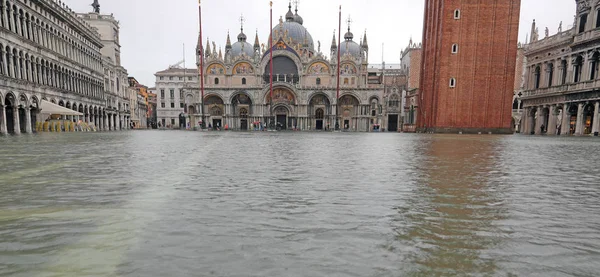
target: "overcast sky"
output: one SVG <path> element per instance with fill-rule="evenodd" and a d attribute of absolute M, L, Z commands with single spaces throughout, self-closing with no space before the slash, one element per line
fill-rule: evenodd
<path fill-rule="evenodd" d="M 183 59 L 184 43 L 185 47 L 186 66 L 190 68 L 195 66 L 195 50 L 199 30 L 198 21 L 197 0 L 99 0 L 102 14 L 113 14 L 120 22 L 120 40 L 122 48 L 122 62 L 128 73 L 146 86 L 153 86 L 155 79 L 153 74 Z M 322 53 L 328 54 L 334 29 L 338 29 L 338 7 L 342 3 L 342 31 L 347 29 L 346 21 L 349 15 L 353 21 L 351 27 L 356 42 L 366 29 L 370 50 L 369 63 L 378 64 L 384 59 L 386 63 L 399 63 L 400 51 L 406 47 L 411 36 L 415 42 L 421 42 L 424 8 L 424 0 L 300 0 L 298 13 L 304 18 L 304 25 L 312 35 L 315 45 L 320 41 Z M 224 48 L 228 29 L 234 42 L 240 31 L 240 15 L 245 15 L 244 31 L 250 43 L 254 43 L 254 37 L 257 30 L 261 44 L 266 42 L 269 32 L 269 0 L 202 0 L 203 16 L 203 36 L 205 42 L 207 36 L 218 45 Z M 545 27 L 550 28 L 550 34 L 556 33 L 560 20 L 564 30 L 573 25 L 575 10 L 575 0 L 522 0 L 519 40 L 523 42 L 530 31 L 532 20 L 535 18 L 540 30 L 540 37 L 544 36 Z M 93 0 L 62 0 L 77 12 L 92 12 L 91 4 Z M 276 25 L 280 16 L 284 16 L 288 9 L 288 0 L 275 0 L 273 8 L 273 24 Z"/>

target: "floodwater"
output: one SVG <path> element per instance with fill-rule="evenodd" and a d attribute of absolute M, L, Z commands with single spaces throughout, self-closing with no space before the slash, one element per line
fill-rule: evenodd
<path fill-rule="evenodd" d="M 51 276 L 454 276 L 598 276 L 600 272 L 600 139 L 514 136 L 440 136 L 381 133 L 262 133 L 151 131 L 46 134 L 0 137 L 0 276 L 44 277 Z"/>

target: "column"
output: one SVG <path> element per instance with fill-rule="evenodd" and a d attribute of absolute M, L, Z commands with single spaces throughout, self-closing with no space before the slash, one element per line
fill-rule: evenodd
<path fill-rule="evenodd" d="M 5 49 L 1 49 L 1 51 L 0 52 L 2 57 L 1 58 L 3 62 L 3 73 L 4 71 L 7 76 L 10 76 L 10 72 L 8 66 L 6 58 L 6 54 Z M 0 104 L 4 104 L 2 103 L 0 103 Z"/>
<path fill-rule="evenodd" d="M 576 126 L 575 135 L 583 135 L 584 127 L 583 120 L 583 109 L 584 105 L 583 103 L 579 103 L 578 106 L 577 117 Z"/>
<path fill-rule="evenodd" d="M 534 122 L 535 118 L 533 114 L 532 113 L 532 109 L 531 107 L 528 109 L 527 118 L 526 135 L 531 135 L 534 130 L 533 131 L 534 126 Z"/>
<path fill-rule="evenodd" d="M 563 107 L 562 120 L 561 127 L 561 131 L 560 135 L 569 135 L 570 133 L 570 119 L 569 108 L 568 104 L 564 104 Z"/>
<path fill-rule="evenodd" d="M 544 122 L 544 118 L 543 111 L 544 107 L 542 106 L 538 106 L 536 116 L 537 116 L 536 120 L 535 129 L 534 131 L 535 135 L 540 135 L 542 134 L 541 130 L 541 126 L 542 126 Z"/>
<path fill-rule="evenodd" d="M 557 127 L 557 109 L 556 105 L 552 105 L 549 110 L 549 120 L 547 128 L 547 135 L 556 135 Z"/>
<path fill-rule="evenodd" d="M 15 106 L 13 109 L 13 114 L 14 130 L 14 134 L 19 134 L 21 133 L 20 130 L 19 111 L 18 106 Z"/>
<path fill-rule="evenodd" d="M 600 131 L 600 122 L 599 118 L 600 114 L 599 108 L 600 110 L 600 102 L 596 102 L 595 105 L 594 115 L 592 125 L 592 136 L 595 133 Z"/>
<path fill-rule="evenodd" d="M 8 134 L 6 124 L 6 115 L 5 108 L 4 106 L 0 104 L 0 135 L 4 135 Z"/>
<path fill-rule="evenodd" d="M 25 108 L 25 116 L 26 132 L 27 134 L 31 134 L 33 133 L 32 129 L 31 116 L 31 111 L 30 107 L 26 107 L 28 108 Z"/>

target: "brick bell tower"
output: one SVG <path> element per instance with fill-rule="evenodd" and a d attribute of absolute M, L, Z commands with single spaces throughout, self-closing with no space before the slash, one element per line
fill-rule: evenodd
<path fill-rule="evenodd" d="M 437 133 L 475 133 L 512 134 L 511 119 L 517 49 L 519 21 L 521 0 L 426 0 L 425 8 L 420 86 L 422 92 L 419 101 L 420 111 L 417 124 L 418 131 Z"/>

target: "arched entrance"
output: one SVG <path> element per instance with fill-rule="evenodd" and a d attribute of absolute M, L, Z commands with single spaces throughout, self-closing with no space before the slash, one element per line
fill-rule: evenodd
<path fill-rule="evenodd" d="M 584 108 L 583 116 L 584 122 L 584 130 L 583 135 L 588 135 L 592 133 L 592 125 L 595 119 L 594 120 L 594 115 L 595 109 L 594 104 L 588 103 Z"/>
<path fill-rule="evenodd" d="M 246 108 L 240 108 L 239 111 L 240 125 L 240 129 L 243 130 L 248 130 L 248 109 Z"/>
<path fill-rule="evenodd" d="M 322 108 L 318 108 L 315 113 L 315 120 L 316 118 L 315 129 L 318 130 L 323 130 L 324 128 L 323 124 L 324 116 L 324 111 Z"/>
<path fill-rule="evenodd" d="M 315 130 L 322 130 L 330 128 L 330 124 L 327 119 L 327 115 L 331 115 L 331 106 L 328 97 L 322 94 L 319 94 L 311 98 L 309 105 L 309 116 L 312 117 L 313 122 L 310 124 L 315 127 Z"/>
<path fill-rule="evenodd" d="M 279 130 L 287 130 L 286 126 L 288 125 L 288 120 L 289 110 L 284 106 L 277 106 L 274 110 L 274 114 L 276 118 L 276 129 Z"/>
<path fill-rule="evenodd" d="M 339 100 L 339 107 L 341 111 L 342 123 L 340 127 L 345 130 L 349 130 L 352 129 L 357 130 L 357 124 L 356 115 L 358 114 L 359 102 L 357 98 L 351 95 L 343 95 Z"/>
<path fill-rule="evenodd" d="M 215 130 L 223 128 L 224 105 L 224 101 L 218 96 L 214 95 L 211 95 L 206 97 L 204 102 L 205 110 L 208 110 L 210 115 L 209 123 L 209 127 Z"/>
<path fill-rule="evenodd" d="M 273 89 L 273 96 L 272 100 L 269 93 L 267 93 L 266 98 L 266 103 L 272 103 L 273 107 L 273 113 L 272 113 L 275 118 L 275 128 L 283 130 L 284 129 L 289 129 L 293 128 L 296 124 L 296 118 L 292 117 L 291 109 L 296 103 L 295 101 L 296 97 L 292 91 L 285 87 L 281 87 Z"/>
<path fill-rule="evenodd" d="M 568 109 L 569 123 L 569 135 L 574 135 L 576 130 L 577 121 L 577 117 L 578 107 L 576 104 L 571 104 Z"/>
<path fill-rule="evenodd" d="M 179 128 L 183 130 L 186 129 L 187 123 L 186 117 L 184 113 L 180 113 L 179 116 Z"/>
<path fill-rule="evenodd" d="M 19 126 L 20 133 L 26 133 L 27 131 L 27 125 L 26 112 L 27 112 L 25 108 L 28 104 L 28 100 L 26 96 L 24 95 L 20 95 L 19 99 L 20 101 L 20 105 L 18 106 Z"/>
<path fill-rule="evenodd" d="M 250 97 L 244 93 L 239 93 L 232 98 L 231 103 L 235 116 L 233 125 L 234 124 L 238 126 L 231 126 L 237 128 L 241 130 L 248 130 L 249 126 L 249 118 L 252 113 L 252 101 Z"/>
<path fill-rule="evenodd" d="M 10 94 L 7 94 L 4 101 L 6 120 L 6 128 L 8 133 L 13 133 L 15 132 L 14 128 L 15 124 L 14 117 L 14 108 L 16 104 L 16 100 L 13 94 L 9 93 Z"/>

